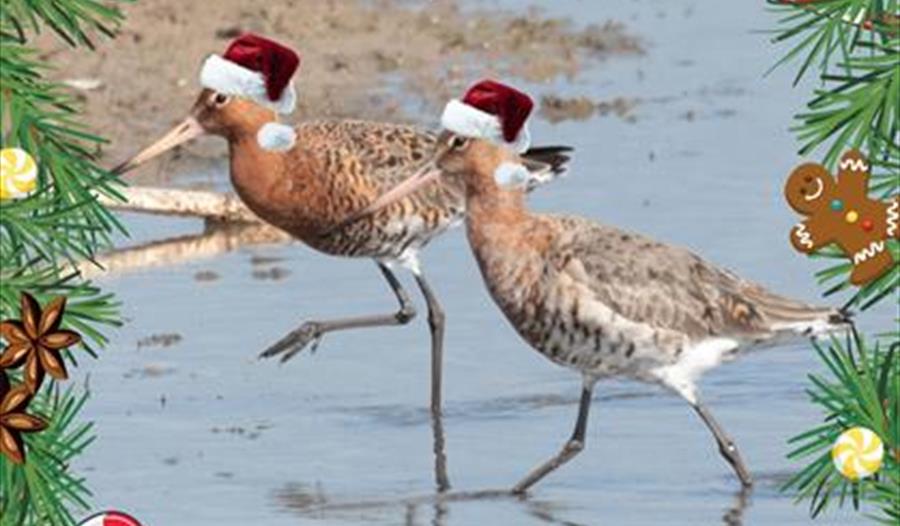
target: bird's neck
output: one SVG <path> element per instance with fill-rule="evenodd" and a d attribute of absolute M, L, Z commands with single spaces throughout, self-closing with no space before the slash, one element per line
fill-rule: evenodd
<path fill-rule="evenodd" d="M 499 148 L 492 148 L 484 154 L 475 156 L 468 172 L 464 176 L 467 204 L 467 210 L 475 210 L 475 219 L 479 222 L 506 221 L 522 221 L 527 215 L 524 200 L 524 191 L 500 186 L 495 177 L 496 170 L 507 160 Z"/>
<path fill-rule="evenodd" d="M 230 160 L 230 177 L 235 190 L 245 204 L 262 219 L 274 225 L 301 236 L 307 227 L 305 218 L 314 214 L 304 209 L 311 201 L 307 194 L 310 190 L 309 182 L 302 179 L 312 171 L 313 160 L 298 138 L 297 144 L 288 151 L 273 151 L 262 148 L 258 142 L 256 132 L 265 123 L 259 123 L 255 130 L 249 128 L 232 134 L 229 138 Z"/>
<path fill-rule="evenodd" d="M 526 228 L 531 216 L 525 207 L 524 191 L 516 189 L 506 189 L 496 183 L 493 173 L 499 163 L 486 163 L 469 174 L 466 181 L 467 232 L 473 248 L 508 243 L 517 237 L 518 231 Z"/>
<path fill-rule="evenodd" d="M 334 207 L 335 189 L 323 175 L 321 156 L 315 152 L 311 143 L 307 144 L 304 140 L 305 135 L 300 128 L 293 147 L 286 151 L 273 151 L 264 149 L 259 143 L 257 137 L 258 129 L 266 122 L 260 122 L 255 128 L 251 127 L 229 136 L 231 181 L 242 201 L 258 216 L 265 221 L 288 232 L 295 237 L 315 247 L 322 233 L 332 227 L 337 218 L 348 212 Z"/>
<path fill-rule="evenodd" d="M 232 182 L 239 195 L 253 208 L 252 203 L 258 200 L 263 193 L 268 193 L 279 179 L 285 168 L 285 153 L 263 149 L 258 142 L 255 132 L 244 131 L 233 134 L 229 139 L 230 161 L 230 173 Z"/>
<path fill-rule="evenodd" d="M 467 185 L 466 232 L 470 247 L 489 292 L 501 309 L 513 321 L 517 306 L 523 305 L 522 300 L 531 293 L 541 276 L 542 259 L 550 240 L 546 226 L 538 217 L 528 212 L 524 202 L 524 191 L 504 189 L 496 184 L 491 173 L 488 184 Z"/>

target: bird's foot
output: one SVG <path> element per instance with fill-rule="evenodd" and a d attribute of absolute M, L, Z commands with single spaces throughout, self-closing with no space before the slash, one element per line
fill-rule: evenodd
<path fill-rule="evenodd" d="M 753 480 L 750 472 L 743 460 L 737 447 L 732 441 L 729 440 L 720 447 L 720 453 L 732 467 L 741 483 L 743 488 L 747 489 L 753 487 Z"/>
<path fill-rule="evenodd" d="M 297 329 L 293 331 L 261 353 L 259 358 L 271 358 L 275 356 L 281 355 L 281 363 L 288 361 L 295 355 L 310 345 L 310 351 L 315 352 L 321 342 L 324 332 L 321 324 L 314 322 L 306 322 Z"/>

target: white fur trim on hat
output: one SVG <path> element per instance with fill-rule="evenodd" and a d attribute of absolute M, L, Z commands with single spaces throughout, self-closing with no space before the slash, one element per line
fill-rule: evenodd
<path fill-rule="evenodd" d="M 501 124 L 497 116 L 486 112 L 457 100 L 453 99 L 447 103 L 441 117 L 441 123 L 442 127 L 459 135 L 468 137 L 484 139 L 508 146 L 519 154 L 524 152 L 530 147 L 530 135 L 526 121 L 514 142 L 507 142 L 504 137 Z"/>
<path fill-rule="evenodd" d="M 291 149 L 296 142 L 296 132 L 293 127 L 275 122 L 269 122 L 262 126 L 257 133 L 257 141 L 263 149 L 273 151 L 286 151 Z"/>
<path fill-rule="evenodd" d="M 216 55 L 211 55 L 205 60 L 200 73 L 200 81 L 202 86 L 224 94 L 249 98 L 260 104 L 268 107 L 280 114 L 288 114 L 294 111 L 296 104 L 296 94 L 292 80 L 284 90 L 279 100 L 274 102 L 269 100 L 266 89 L 265 79 L 262 74 L 249 69 Z"/>

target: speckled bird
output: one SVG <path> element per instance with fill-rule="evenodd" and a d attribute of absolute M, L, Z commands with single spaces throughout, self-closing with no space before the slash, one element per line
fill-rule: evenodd
<path fill-rule="evenodd" d="M 560 452 L 532 471 L 512 488 L 520 494 L 583 450 L 592 391 L 599 379 L 618 377 L 662 385 L 687 400 L 712 433 L 720 451 L 745 487 L 753 481 L 734 441 L 723 430 L 700 399 L 696 382 L 703 373 L 739 355 L 742 350 L 789 336 L 810 336 L 848 328 L 846 316 L 837 309 L 816 307 L 781 296 L 710 263 L 689 251 L 580 217 L 529 213 L 525 206 L 522 189 L 507 184 L 502 167 L 523 162 L 516 154 L 483 140 L 445 132 L 438 140 L 432 164 L 347 220 L 352 221 L 375 211 L 442 177 L 465 188 L 467 237 L 489 292 L 510 323 L 527 343 L 554 363 L 580 372 L 584 382 L 575 429 Z"/>
<path fill-rule="evenodd" d="M 293 108 L 293 87 L 289 80 L 300 60 L 280 45 L 254 35 L 246 35 L 233 42 L 224 56 L 211 55 L 202 68 L 201 81 L 204 87 L 186 119 L 167 134 L 113 171 L 122 174 L 173 148 L 206 133 L 219 136 L 229 141 L 230 179 L 239 197 L 257 216 L 318 251 L 337 256 L 374 259 L 399 302 L 399 310 L 390 314 L 305 322 L 263 352 L 262 357 L 280 356 L 284 362 L 311 344 L 314 348 L 326 333 L 356 328 L 408 324 L 416 314 L 414 307 L 392 269 L 398 264 L 411 270 L 427 304 L 431 338 L 431 411 L 438 416 L 441 410 L 442 351 L 445 315 L 419 264 L 418 252 L 438 235 L 462 221 L 466 204 L 461 189 L 444 180 L 427 186 L 362 221 L 341 226 L 342 220 L 421 168 L 434 148 L 436 134 L 413 126 L 352 120 L 307 122 L 294 127 L 278 123 L 278 114 Z M 564 174 L 569 147 L 529 148 L 523 155 L 532 168 L 531 188 Z M 271 74 L 247 68 L 279 62 L 294 64 L 294 69 L 285 66 Z M 275 94 L 266 88 L 278 77 Z"/>

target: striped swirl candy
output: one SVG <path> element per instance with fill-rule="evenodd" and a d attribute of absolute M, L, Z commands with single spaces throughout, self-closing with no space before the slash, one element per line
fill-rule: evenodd
<path fill-rule="evenodd" d="M 878 471 L 883 463 L 884 449 L 882 441 L 876 433 L 864 427 L 854 427 L 841 434 L 832 448 L 832 460 L 837 470 L 845 477 L 851 480 L 858 480 L 870 476 Z"/>
<path fill-rule="evenodd" d="M 25 198 L 36 189 L 38 168 L 35 160 L 24 150 L 17 148 L 5 148 L 0 151 L 0 200 Z"/>

